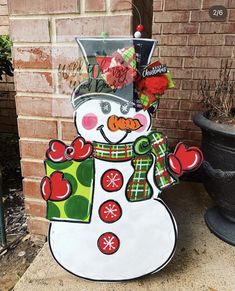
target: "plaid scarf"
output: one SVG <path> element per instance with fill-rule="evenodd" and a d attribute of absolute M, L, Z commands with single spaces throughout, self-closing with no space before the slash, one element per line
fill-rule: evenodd
<path fill-rule="evenodd" d="M 112 145 L 94 142 L 93 143 L 93 156 L 98 159 L 109 161 L 127 161 L 132 159 L 134 154 L 133 147 L 133 143 L 129 143 L 116 145 Z"/>
<path fill-rule="evenodd" d="M 126 191 L 127 200 L 132 202 L 145 200 L 151 198 L 153 194 L 153 189 L 147 178 L 148 173 L 154 161 L 154 177 L 155 185 L 161 190 L 162 190 L 179 181 L 168 171 L 167 166 L 166 157 L 168 150 L 166 137 L 157 132 L 153 132 L 146 136 L 139 137 L 134 143 L 129 143 L 117 145 L 111 145 L 94 142 L 93 145 L 93 155 L 95 158 L 107 161 L 117 161 L 121 162 L 131 160 L 134 171 L 127 184 Z"/>

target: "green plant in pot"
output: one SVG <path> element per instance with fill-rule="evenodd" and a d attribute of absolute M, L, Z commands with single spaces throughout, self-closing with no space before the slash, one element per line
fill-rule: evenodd
<path fill-rule="evenodd" d="M 194 123 L 202 129 L 202 149 L 205 159 L 203 166 L 203 180 L 206 190 L 216 203 L 216 207 L 208 209 L 205 215 L 205 221 L 210 230 L 217 236 L 228 243 L 235 246 L 235 111 L 233 107 L 234 91 L 235 84 L 234 77 L 232 70 L 232 64 L 227 60 L 221 63 L 220 77 L 219 80 L 213 81 L 206 79 L 200 81 L 199 91 L 206 108 L 206 112 L 197 114 L 194 119 Z"/>
<path fill-rule="evenodd" d="M 13 68 L 11 60 L 11 54 L 12 42 L 10 39 L 9 35 L 1 35 L 0 38 L 0 80 L 4 79 L 3 78 L 3 75 L 6 74 L 9 76 L 13 76 Z"/>

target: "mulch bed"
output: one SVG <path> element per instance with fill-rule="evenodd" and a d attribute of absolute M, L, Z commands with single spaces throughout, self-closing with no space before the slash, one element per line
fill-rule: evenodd
<path fill-rule="evenodd" d="M 3 179 L 3 200 L 5 219 L 7 238 L 7 248 L 0 248 L 0 291 L 11 290 L 16 283 L 24 273 L 36 256 L 43 244 L 43 241 L 39 240 L 38 241 L 32 240 L 31 236 L 27 233 L 26 216 L 24 206 L 24 200 L 22 192 L 22 182 L 20 166 L 19 144 L 17 135 L 7 134 L 0 134 L 0 162 Z"/>
<path fill-rule="evenodd" d="M 24 209 L 24 201 L 22 193 L 22 182 L 20 166 L 19 144 L 17 135 L 5 134 L 0 134 L 0 161 L 1 169 L 3 180 L 3 200 L 5 216 L 5 220 L 8 243 L 12 242 L 19 237 L 25 235 L 27 227 L 26 222 L 26 217 Z"/>

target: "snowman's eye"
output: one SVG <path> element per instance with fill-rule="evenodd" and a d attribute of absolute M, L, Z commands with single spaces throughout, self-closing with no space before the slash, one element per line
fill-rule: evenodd
<path fill-rule="evenodd" d="M 120 108 L 121 113 L 123 114 L 127 114 L 129 112 L 130 108 L 131 107 L 129 103 L 123 103 Z"/>
<path fill-rule="evenodd" d="M 111 104 L 108 102 L 101 102 L 100 107 L 101 105 L 101 109 L 104 114 L 109 114 L 111 111 Z"/>

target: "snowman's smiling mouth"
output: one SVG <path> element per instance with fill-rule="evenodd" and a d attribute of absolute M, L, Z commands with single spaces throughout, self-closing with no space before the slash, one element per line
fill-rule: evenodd
<path fill-rule="evenodd" d="M 120 143 L 127 137 L 130 132 L 131 134 L 131 130 L 129 129 L 126 130 L 125 134 L 119 141 L 115 142 L 113 142 L 109 139 L 108 138 L 105 133 L 103 129 L 104 127 L 104 125 L 99 125 L 101 126 L 97 127 L 97 130 L 100 131 L 101 134 L 105 140 L 106 141 L 110 144 L 116 144 Z"/>

